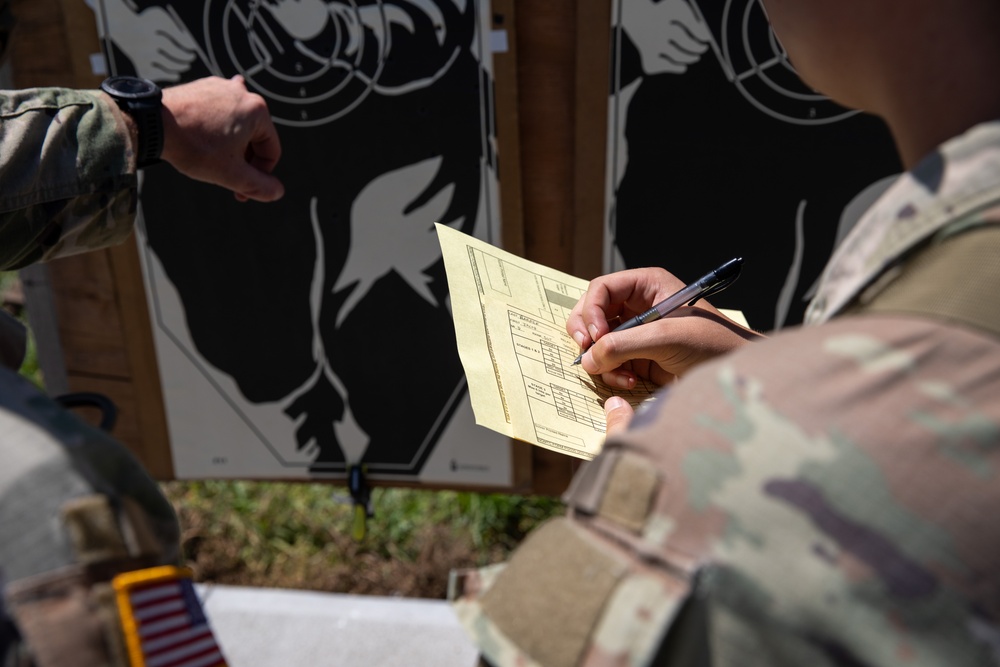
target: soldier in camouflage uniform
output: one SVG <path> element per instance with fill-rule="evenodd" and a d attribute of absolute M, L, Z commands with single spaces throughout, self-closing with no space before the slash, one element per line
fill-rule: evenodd
<path fill-rule="evenodd" d="M 17 374 L 24 352 L 24 327 L 0 311 L 0 591 L 0 665 L 51 667 L 123 666 L 130 664 L 116 597 L 109 583 L 115 575 L 178 562 L 179 532 L 174 512 L 156 484 L 118 441 L 68 412 Z M 137 180 L 135 155 L 136 127 L 105 93 L 51 88 L 0 92 L 0 271 L 120 242 L 130 233 L 136 210 Z M 280 144 L 263 99 L 248 92 L 241 80 L 209 78 L 164 91 L 164 160 L 187 176 L 228 187 L 241 199 L 273 200 L 282 196 L 282 184 L 270 173 L 280 155 Z M 0 46 L 6 43 L 9 14 L 0 5 Z"/>
<path fill-rule="evenodd" d="M 951 3 L 903 0 L 764 0 L 776 32 L 805 80 L 842 102 L 874 111 L 888 121 L 909 171 L 872 207 L 832 257 L 804 327 L 761 340 L 704 309 L 609 336 L 607 320 L 640 312 L 677 287 L 674 277 L 654 269 L 624 272 L 596 279 L 566 326 L 584 345 L 596 339 L 583 361 L 584 369 L 626 386 L 635 372 L 683 376 L 635 414 L 618 398 L 606 402 L 609 440 L 600 456 L 580 470 L 565 497 L 569 512 L 532 533 L 505 565 L 453 575 L 454 606 L 488 663 L 500 666 L 720 665 L 979 666 L 1000 665 L 1000 525 L 993 513 L 1000 508 L 1000 107 L 1000 4 L 992 0 L 961 0 Z"/>

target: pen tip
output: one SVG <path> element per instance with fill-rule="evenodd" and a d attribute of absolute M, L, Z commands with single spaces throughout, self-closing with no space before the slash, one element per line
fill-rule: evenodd
<path fill-rule="evenodd" d="M 576 365 L 580 364 L 583 355 L 581 354 L 573 361 L 571 365 Z"/>

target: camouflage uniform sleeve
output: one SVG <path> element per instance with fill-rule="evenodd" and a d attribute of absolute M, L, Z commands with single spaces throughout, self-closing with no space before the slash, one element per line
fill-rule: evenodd
<path fill-rule="evenodd" d="M 1000 664 L 1000 525 L 993 515 L 1000 502 L 1000 339 L 974 330 L 914 317 L 878 314 L 842 318 L 826 325 L 782 333 L 696 370 L 636 415 L 627 433 L 608 442 L 600 456 L 579 471 L 566 499 L 570 512 L 530 535 L 501 571 L 470 579 L 455 591 L 457 613 L 491 664 L 579 666 L 646 665 L 815 665 L 942 665 L 975 667 Z"/>
<path fill-rule="evenodd" d="M 120 243 L 130 233 L 136 210 L 137 186 L 135 158 L 127 127 L 120 111 L 96 91 L 45 88 L 0 92 L 0 270 L 16 269 L 31 263 Z"/>

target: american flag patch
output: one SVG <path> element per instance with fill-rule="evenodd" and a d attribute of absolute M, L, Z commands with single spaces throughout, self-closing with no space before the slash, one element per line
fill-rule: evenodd
<path fill-rule="evenodd" d="M 116 596 L 131 667 L 223 667 L 227 664 L 216 642 L 193 585 L 190 571 L 170 566 L 154 568 L 123 573 L 115 577 L 112 582 Z"/>

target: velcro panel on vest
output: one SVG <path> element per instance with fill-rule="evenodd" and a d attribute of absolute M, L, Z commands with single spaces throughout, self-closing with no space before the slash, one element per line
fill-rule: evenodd
<path fill-rule="evenodd" d="M 621 455 L 621 449 L 605 449 L 594 459 L 583 464 L 573 477 L 570 485 L 562 497 L 562 501 L 577 511 L 591 516 L 598 512 L 607 483 Z"/>
<path fill-rule="evenodd" d="M 118 619 L 113 592 L 108 584 L 91 584 L 80 567 L 71 567 L 54 572 L 27 578 L 10 583 L 5 591 L 5 602 L 21 634 L 29 647 L 35 667 L 128 667 L 119 631 Z"/>
<path fill-rule="evenodd" d="M 61 508 L 62 517 L 79 563 L 85 565 L 126 558 L 130 555 L 124 541 L 117 517 L 107 497 L 100 493 L 67 501 Z"/>
<path fill-rule="evenodd" d="M 590 635 L 618 581 L 627 572 L 628 563 L 563 517 L 549 522 L 535 531 L 514 554 L 493 585 L 481 598 L 481 607 L 487 617 L 526 654 L 546 667 L 572 667 L 578 663 L 590 640 Z"/>
<path fill-rule="evenodd" d="M 859 306 L 852 312 L 875 313 L 906 313 L 923 315 L 956 321 L 1000 336 L 1000 309 L 997 305 L 997 296 L 1000 292 L 1000 224 L 981 224 L 927 245 L 906 262 L 898 273 L 890 275 L 890 281 L 877 282 L 859 297 Z"/>
<path fill-rule="evenodd" d="M 635 533 L 641 533 L 649 515 L 652 504 L 660 484 L 660 476 L 652 462 L 637 454 L 616 449 L 612 449 L 604 452 L 579 472 L 562 499 L 577 511 L 590 515 L 598 515 L 619 524 Z"/>

